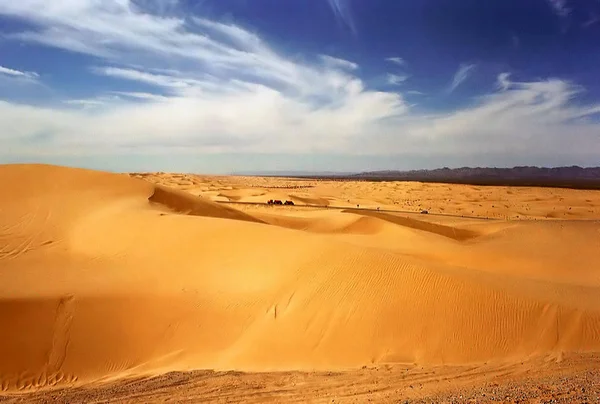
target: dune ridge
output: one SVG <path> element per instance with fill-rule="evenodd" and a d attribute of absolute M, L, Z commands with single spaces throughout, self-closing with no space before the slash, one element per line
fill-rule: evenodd
<path fill-rule="evenodd" d="M 243 212 L 215 202 L 191 195 L 190 193 L 170 188 L 160 185 L 155 185 L 154 190 L 148 201 L 160 204 L 176 212 L 188 215 L 221 218 L 246 221 L 255 222 L 263 222 L 258 219 Z"/>
<path fill-rule="evenodd" d="M 179 370 L 202 369 L 234 369 L 250 371 L 351 368 L 380 363 L 454 364 L 517 361 L 546 354 L 558 358 L 565 352 L 597 352 L 600 348 L 600 268 L 596 259 L 600 230 L 599 223 L 544 222 L 478 223 L 402 217 L 377 212 L 270 210 L 259 208 L 243 211 L 180 191 L 122 175 L 52 166 L 9 165 L 0 167 L 4 198 L 0 199 L 0 366 L 0 385 L 5 392 Z"/>

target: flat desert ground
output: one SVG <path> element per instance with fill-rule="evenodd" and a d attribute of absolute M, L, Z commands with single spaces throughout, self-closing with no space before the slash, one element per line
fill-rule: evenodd
<path fill-rule="evenodd" d="M 0 402 L 435 402 L 599 402 L 600 394 L 600 192 L 551 188 L 489 187 L 408 182 L 327 181 L 248 177 L 215 177 L 185 174 L 120 174 L 44 165 L 0 165 Z M 296 206 L 266 206 L 267 199 L 293 200 Z"/>

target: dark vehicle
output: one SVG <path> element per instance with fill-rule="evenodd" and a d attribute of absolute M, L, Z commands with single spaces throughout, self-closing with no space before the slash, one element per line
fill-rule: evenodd
<path fill-rule="evenodd" d="M 283 202 L 280 200 L 272 200 L 272 199 L 267 202 L 268 205 L 283 205 Z"/>
<path fill-rule="evenodd" d="M 428 211 L 427 210 L 423 210 L 419 213 L 424 214 L 428 214 Z"/>
<path fill-rule="evenodd" d="M 293 207 L 294 203 L 295 202 L 288 200 L 286 200 L 284 203 L 284 205 L 292 205 Z"/>

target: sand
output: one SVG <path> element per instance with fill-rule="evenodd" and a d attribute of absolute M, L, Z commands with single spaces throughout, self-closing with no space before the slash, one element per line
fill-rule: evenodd
<path fill-rule="evenodd" d="M 470 186 L 440 184 L 303 181 L 288 179 L 201 176 L 163 173 L 126 175 L 44 165 L 6 165 L 0 167 L 0 388 L 8 395 L 40 390 L 115 383 L 126 378 L 196 370 L 263 372 L 358 372 L 362 367 L 403 366 L 426 369 L 459 369 L 465 365 L 498 370 L 524 363 L 557 363 L 571 355 L 595 355 L 600 349 L 600 221 L 600 191 Z M 265 206 L 267 199 L 293 200 L 298 206 Z M 430 214 L 409 213 L 428 209 Z"/>
<path fill-rule="evenodd" d="M 388 403 L 506 403 L 521 404 L 560 403 L 567 404 L 600 402 L 600 376 L 597 370 L 600 365 L 600 356 L 578 354 L 560 361 L 531 360 L 523 363 L 424 367 L 407 365 L 393 365 L 371 366 L 353 370 L 304 372 L 292 371 L 261 373 L 245 373 L 234 371 L 218 372 L 207 370 L 184 372 L 173 372 L 150 378 L 143 377 L 71 387 L 0 396 L 0 401 L 7 404 L 20 403 L 100 403 L 118 402 L 135 403 L 162 402 L 241 403 L 363 403 L 367 402 Z"/>

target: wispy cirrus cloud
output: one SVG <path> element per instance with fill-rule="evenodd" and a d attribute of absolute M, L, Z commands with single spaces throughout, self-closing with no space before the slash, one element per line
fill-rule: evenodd
<path fill-rule="evenodd" d="M 39 122 L 54 128 L 57 142 L 80 143 L 81 124 L 87 122 L 94 125 L 95 140 L 112 147 L 149 138 L 157 139 L 162 137 L 174 146 L 184 143 L 188 145 L 196 138 L 198 147 L 206 147 L 202 137 L 219 135 L 224 145 L 230 144 L 227 139 L 247 139 L 242 143 L 257 148 L 291 150 L 308 146 L 315 150 L 323 150 L 361 132 L 381 119 L 405 113 L 407 107 L 401 95 L 368 90 L 362 80 L 353 73 L 358 67 L 357 63 L 327 55 L 320 55 L 320 63 L 301 62 L 276 52 L 259 36 L 239 26 L 195 17 L 184 19 L 150 13 L 140 7 L 140 3 L 124 0 L 116 1 L 73 0 L 71 4 L 25 0 L 17 3 L 0 3 L 0 15 L 8 15 L 25 21 L 33 28 L 8 37 L 94 56 L 104 59 L 105 65 L 90 68 L 94 74 L 115 79 L 154 86 L 163 93 L 159 96 L 116 88 L 111 93 L 120 95 L 118 101 L 95 97 L 70 101 L 65 105 L 85 107 L 80 111 L 62 111 L 58 108 L 46 108 L 37 115 Z M 13 105 L 14 117 L 33 110 L 21 105 Z M 56 113 L 57 120 L 51 124 L 45 117 Z M 111 124 L 120 124 L 118 136 Z M 219 147 L 211 142 L 212 151 Z"/>
<path fill-rule="evenodd" d="M 389 57 L 385 59 L 385 60 L 391 63 L 395 64 L 399 66 L 405 66 L 406 64 L 405 60 L 403 58 L 399 57 Z"/>
<path fill-rule="evenodd" d="M 386 149 L 391 153 L 403 150 L 408 153 L 424 153 L 428 150 L 435 150 L 454 155 L 473 155 L 478 153 L 495 154 L 505 153 L 522 157 L 526 160 L 533 150 L 542 155 L 565 155 L 559 149 L 572 150 L 571 156 L 590 155 L 591 151 L 600 151 L 600 138 L 594 131 L 600 128 L 599 124 L 590 118 L 600 116 L 600 104 L 582 106 L 572 102 L 583 90 L 566 81 L 555 79 L 527 82 L 511 82 L 509 73 L 502 73 L 497 78 L 497 87 L 501 90 L 480 98 L 474 106 L 447 114 L 413 115 L 399 118 L 394 128 L 390 127 L 374 136 L 362 147 L 365 153 Z M 398 143 L 398 127 L 403 131 L 402 142 Z"/>
<path fill-rule="evenodd" d="M 64 101 L 64 103 L 70 105 L 86 107 L 95 106 L 105 105 L 105 102 L 101 100 L 97 99 L 71 99 L 73 100 L 68 100 Z"/>
<path fill-rule="evenodd" d="M 0 66 L 0 75 L 7 77 L 30 80 L 36 80 L 39 78 L 39 74 L 35 72 L 20 71 L 15 69 L 7 68 L 9 67 Z"/>
<path fill-rule="evenodd" d="M 106 96 L 108 95 L 102 95 L 91 98 L 77 99 L 73 99 L 65 100 L 64 104 L 75 108 L 79 108 L 87 110 L 102 108 L 110 106 L 121 100 L 118 96 L 114 95 Z"/>
<path fill-rule="evenodd" d="M 70 51 L 96 56 L 112 64 L 131 65 L 145 59 L 144 72 L 167 67 L 165 61 L 181 66 L 181 76 L 195 81 L 195 72 L 200 70 L 226 82 L 232 77 L 243 76 L 245 81 L 261 83 L 268 82 L 280 89 L 292 91 L 305 96 L 326 97 L 330 94 L 352 90 L 361 84 L 355 78 L 346 74 L 347 67 L 355 67 L 348 62 L 343 67 L 339 64 L 320 67 L 294 61 L 276 52 L 257 35 L 239 26 L 213 21 L 198 17 L 183 18 L 153 14 L 141 8 L 139 3 L 131 0 L 109 0 L 101 2 L 90 0 L 72 0 L 68 2 L 47 2 L 40 0 L 25 0 L 0 4 L 0 14 L 27 21 L 34 28 L 23 32 L 7 34 L 8 38 L 45 45 Z M 139 68 L 137 73 L 121 67 L 103 69 L 105 74 L 123 78 L 145 80 L 150 84 L 178 87 L 182 87 L 187 83 L 168 78 L 145 74 Z"/>
<path fill-rule="evenodd" d="M 64 104 L 74 107 L 81 108 L 87 110 L 104 108 L 113 109 L 119 106 L 129 105 L 131 100 L 135 100 L 149 102 L 169 101 L 169 97 L 153 93 L 120 91 L 111 91 L 107 93 L 88 98 L 63 100 Z"/>
<path fill-rule="evenodd" d="M 340 68 L 344 69 L 353 70 L 357 69 L 359 66 L 355 63 L 347 60 L 326 55 L 320 55 L 320 57 L 326 65 L 336 68 Z"/>
<path fill-rule="evenodd" d="M 111 67 L 95 67 L 91 70 L 97 74 L 121 79 L 141 82 L 161 87 L 176 89 L 180 89 L 192 86 L 200 82 L 196 80 L 161 74 L 156 74 L 129 68 Z"/>
<path fill-rule="evenodd" d="M 140 100 L 157 101 L 165 101 L 169 99 L 169 97 L 157 94 L 144 92 L 118 91 L 112 91 L 112 93 L 118 96 L 122 96 Z"/>
<path fill-rule="evenodd" d="M 477 66 L 476 64 L 461 64 L 458 69 L 454 75 L 451 83 L 446 92 L 451 93 L 458 87 L 466 80 L 467 80 Z"/>
<path fill-rule="evenodd" d="M 348 3 L 349 0 L 327 0 L 332 11 L 337 20 L 345 25 L 355 34 L 357 34 L 357 31 L 350 7 Z"/>
<path fill-rule="evenodd" d="M 404 83 L 404 82 L 410 77 L 406 75 L 388 74 L 387 76 L 387 80 L 388 84 L 393 85 L 400 85 Z"/>

